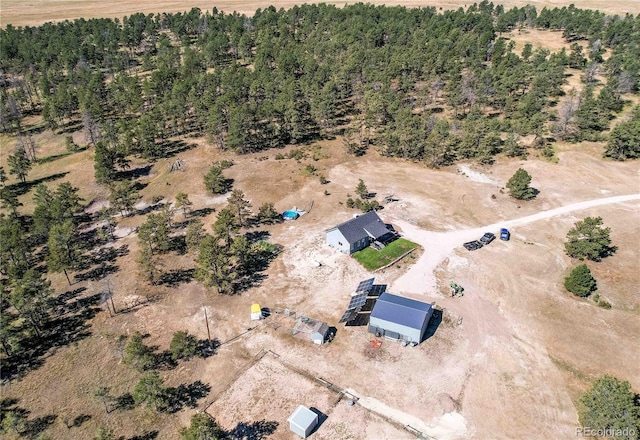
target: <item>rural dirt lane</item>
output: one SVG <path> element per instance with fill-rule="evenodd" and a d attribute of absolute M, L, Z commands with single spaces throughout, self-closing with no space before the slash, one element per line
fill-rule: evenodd
<path fill-rule="evenodd" d="M 435 272 L 438 266 L 460 246 L 465 242 L 480 238 L 486 231 L 496 231 L 502 227 L 511 228 L 550 218 L 567 214 L 573 212 L 601 206 L 640 200 L 640 193 L 589 200 L 572 204 L 516 219 L 503 221 L 477 228 L 445 232 L 436 232 L 424 230 L 399 218 L 391 218 L 392 222 L 400 228 L 404 237 L 421 245 L 425 251 L 415 264 L 402 276 L 391 285 L 389 290 L 398 293 L 407 292 L 417 294 L 424 294 L 425 290 L 431 292 L 438 292 L 438 287 Z"/>

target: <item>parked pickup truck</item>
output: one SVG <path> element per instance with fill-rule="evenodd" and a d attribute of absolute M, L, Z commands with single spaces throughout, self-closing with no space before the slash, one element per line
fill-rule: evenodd
<path fill-rule="evenodd" d="M 490 243 L 495 239 L 495 235 L 493 233 L 487 232 L 481 237 L 479 241 L 484 245 L 488 245 Z"/>
<path fill-rule="evenodd" d="M 508 229 L 506 228 L 501 228 L 500 231 L 500 239 L 505 241 L 509 241 L 510 237 L 510 233 Z"/>
<path fill-rule="evenodd" d="M 476 250 L 482 248 L 483 244 L 479 241 L 475 240 L 473 241 L 467 242 L 462 245 L 468 250 L 471 251 Z"/>

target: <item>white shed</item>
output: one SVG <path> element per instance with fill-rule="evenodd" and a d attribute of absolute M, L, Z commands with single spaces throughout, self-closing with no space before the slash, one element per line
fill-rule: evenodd
<path fill-rule="evenodd" d="M 309 409 L 300 404 L 288 419 L 290 426 L 290 430 L 302 438 L 309 436 L 318 423 L 318 415 Z"/>

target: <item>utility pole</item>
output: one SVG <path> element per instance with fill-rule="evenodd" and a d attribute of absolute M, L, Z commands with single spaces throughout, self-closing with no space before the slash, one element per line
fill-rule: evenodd
<path fill-rule="evenodd" d="M 206 309 L 206 308 L 203 304 L 203 307 L 205 319 L 207 330 L 208 340 L 209 350 L 212 350 L 211 338 L 207 312 Z"/>
<path fill-rule="evenodd" d="M 112 306 L 114 314 L 117 314 L 117 312 L 113 299 L 113 293 L 111 289 L 110 281 L 109 277 L 106 278 L 108 297 Z"/>

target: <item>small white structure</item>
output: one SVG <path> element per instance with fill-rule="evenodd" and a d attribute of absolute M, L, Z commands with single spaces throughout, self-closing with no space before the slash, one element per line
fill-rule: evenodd
<path fill-rule="evenodd" d="M 288 419 L 290 426 L 290 430 L 302 438 L 309 436 L 318 423 L 318 415 L 309 409 L 302 405 L 299 405 L 295 411 L 291 415 Z"/>
<path fill-rule="evenodd" d="M 307 317 L 301 316 L 297 320 L 292 332 L 293 336 L 306 340 L 310 340 L 319 345 L 324 344 L 329 332 L 329 327 L 327 323 Z"/>
<path fill-rule="evenodd" d="M 263 318 L 262 311 L 260 305 L 256 303 L 253 303 L 251 307 L 251 320 L 259 320 Z"/>

